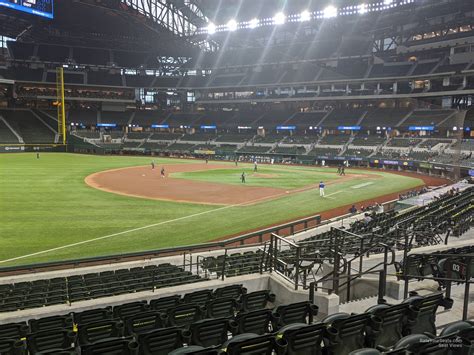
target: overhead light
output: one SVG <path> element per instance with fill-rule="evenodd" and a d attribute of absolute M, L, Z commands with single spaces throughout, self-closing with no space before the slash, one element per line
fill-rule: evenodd
<path fill-rule="evenodd" d="M 327 19 L 337 17 L 338 13 L 338 9 L 333 6 L 327 6 L 323 11 L 323 17 Z"/>
<path fill-rule="evenodd" d="M 207 33 L 210 34 L 214 34 L 216 31 L 216 25 L 212 22 L 208 24 L 207 29 Z"/>
<path fill-rule="evenodd" d="M 286 19 L 286 17 L 284 13 L 280 12 L 276 14 L 273 19 L 274 24 L 279 25 L 284 24 Z"/>
<path fill-rule="evenodd" d="M 364 3 L 360 5 L 359 4 L 358 13 L 362 15 L 367 13 L 368 11 L 368 5 Z"/>
<path fill-rule="evenodd" d="M 310 21 L 311 19 L 311 15 L 309 11 L 305 10 L 306 11 L 301 12 L 300 17 L 300 21 L 303 22 Z"/>
<path fill-rule="evenodd" d="M 248 25 L 250 29 L 254 29 L 254 28 L 258 27 L 259 23 L 259 20 L 257 18 L 253 18 L 253 19 L 249 21 Z"/>
<path fill-rule="evenodd" d="M 384 0 L 383 4 L 384 2 L 384 6 L 385 4 L 387 6 L 392 4 L 393 0 Z"/>
<path fill-rule="evenodd" d="M 227 28 L 229 31 L 233 31 L 237 30 L 238 25 L 236 21 L 237 20 L 231 19 L 227 24 Z"/>

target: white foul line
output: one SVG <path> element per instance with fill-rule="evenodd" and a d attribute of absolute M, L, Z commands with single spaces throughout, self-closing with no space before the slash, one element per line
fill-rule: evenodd
<path fill-rule="evenodd" d="M 224 210 L 229 208 L 243 206 L 247 204 L 251 204 L 259 201 L 267 199 L 268 197 L 261 198 L 244 202 L 239 204 L 229 205 L 210 210 L 197 213 L 157 223 L 144 226 L 115 233 L 108 235 L 87 240 L 45 250 L 12 258 L 8 259 L 0 260 L 0 264 L 6 263 L 39 255 L 81 245 L 118 236 L 125 234 L 147 229 L 166 224 L 175 222 L 186 219 L 203 215 L 213 212 Z M 277 195 L 273 197 L 277 197 Z"/>
<path fill-rule="evenodd" d="M 329 197 L 343 192 L 344 191 L 340 190 L 335 192 L 334 192 L 330 194 L 324 196 L 324 197 L 329 198 L 331 198 Z"/>

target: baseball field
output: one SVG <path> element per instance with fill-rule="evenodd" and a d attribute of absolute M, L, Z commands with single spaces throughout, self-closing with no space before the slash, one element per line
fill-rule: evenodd
<path fill-rule="evenodd" d="M 338 213 L 345 213 L 350 205 L 393 199 L 399 192 L 429 183 L 416 176 L 406 176 L 375 170 L 346 169 L 346 176 L 339 176 L 334 168 L 270 165 L 259 165 L 256 173 L 253 164 L 236 164 L 229 162 L 211 162 L 143 157 L 97 156 L 54 153 L 42 153 L 38 160 L 35 153 L 0 154 L 0 267 L 140 251 L 201 243 L 295 219 L 321 213 L 324 219 Z M 320 197 L 317 187 L 321 180 L 326 184 L 325 198 Z M 240 181 L 243 172 L 247 178 L 245 184 Z M 154 159 L 155 169 L 150 166 Z"/>

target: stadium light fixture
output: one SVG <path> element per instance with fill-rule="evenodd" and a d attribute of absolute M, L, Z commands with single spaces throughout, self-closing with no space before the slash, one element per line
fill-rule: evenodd
<path fill-rule="evenodd" d="M 214 23 L 210 22 L 207 27 L 207 33 L 212 35 L 213 34 L 216 32 L 216 25 Z"/>
<path fill-rule="evenodd" d="M 233 31 L 237 30 L 238 26 L 238 25 L 236 21 L 237 20 L 231 19 L 227 24 L 227 28 L 229 31 Z"/>
<path fill-rule="evenodd" d="M 310 21 L 311 19 L 311 13 L 309 11 L 305 10 L 306 11 L 301 12 L 300 17 L 300 21 L 303 22 Z"/>
<path fill-rule="evenodd" d="M 359 5 L 358 9 L 358 13 L 362 15 L 366 14 L 368 11 L 368 5 L 364 3 L 360 5 Z"/>
<path fill-rule="evenodd" d="M 338 13 L 338 11 L 336 7 L 332 6 L 327 6 L 323 11 L 323 17 L 326 19 L 333 18 L 337 17 Z"/>
<path fill-rule="evenodd" d="M 253 18 L 253 19 L 249 21 L 248 26 L 250 29 L 254 29 L 254 28 L 258 27 L 259 23 L 259 20 L 257 18 Z"/>
<path fill-rule="evenodd" d="M 384 5 L 388 6 L 392 4 L 393 2 L 393 0 L 385 0 L 383 1 Z"/>
<path fill-rule="evenodd" d="M 280 12 L 273 17 L 273 20 L 274 24 L 279 25 L 284 24 L 286 19 L 286 17 L 284 13 Z"/>

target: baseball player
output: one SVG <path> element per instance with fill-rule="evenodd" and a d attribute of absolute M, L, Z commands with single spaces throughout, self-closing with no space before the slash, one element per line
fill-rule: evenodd
<path fill-rule="evenodd" d="M 320 180 L 319 187 L 320 196 L 323 197 L 325 196 L 325 185 L 322 180 L 321 182 Z"/>

